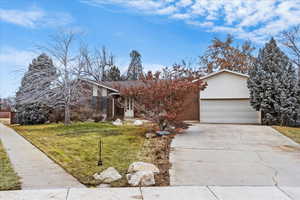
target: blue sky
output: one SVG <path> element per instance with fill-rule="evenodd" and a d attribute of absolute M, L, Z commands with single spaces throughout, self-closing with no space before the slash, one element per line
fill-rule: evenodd
<path fill-rule="evenodd" d="M 259 47 L 272 36 L 276 37 L 280 32 L 300 23 L 300 0 L 178 0 L 54 0 L 1 0 L 0 7 L 0 97 L 13 96 L 20 83 L 22 72 L 39 52 L 35 50 L 35 45 L 45 44 L 49 36 L 59 29 L 73 29 L 84 33 L 82 39 L 92 47 L 100 47 L 104 45 L 116 56 L 118 65 L 124 72 L 129 62 L 129 52 L 133 49 L 138 50 L 142 55 L 143 64 L 146 69 L 158 69 L 162 66 L 171 64 L 182 59 L 196 59 L 206 48 L 213 37 L 225 37 L 227 33 L 233 34 L 239 41 L 250 40 Z"/>

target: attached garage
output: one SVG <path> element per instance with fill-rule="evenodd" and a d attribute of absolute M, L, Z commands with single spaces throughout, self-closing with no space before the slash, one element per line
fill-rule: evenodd
<path fill-rule="evenodd" d="M 235 123 L 256 124 L 260 123 L 260 112 L 255 111 L 250 105 L 249 91 L 247 87 L 247 82 L 248 76 L 240 73 L 234 72 L 227 70 L 222 70 L 222 71 L 211 74 L 203 78 L 203 81 L 208 84 L 206 89 L 200 93 L 200 122 L 207 123 Z"/>
<path fill-rule="evenodd" d="M 201 121 L 205 123 L 258 123 L 257 114 L 250 106 L 249 104 L 249 100 L 237 100 L 233 99 L 225 100 L 219 99 L 221 100 L 202 100 L 201 103 Z"/>

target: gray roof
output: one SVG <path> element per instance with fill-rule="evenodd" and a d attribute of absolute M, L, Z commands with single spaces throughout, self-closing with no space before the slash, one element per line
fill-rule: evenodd
<path fill-rule="evenodd" d="M 144 82 L 140 80 L 128 80 L 126 81 L 107 81 L 103 82 L 103 85 L 116 89 L 120 89 L 119 88 L 123 89 L 133 87 L 140 86 L 144 85 Z"/>

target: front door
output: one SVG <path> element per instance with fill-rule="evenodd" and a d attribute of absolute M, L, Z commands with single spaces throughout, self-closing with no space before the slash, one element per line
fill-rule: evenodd
<path fill-rule="evenodd" d="M 124 113 L 125 111 L 124 116 L 126 118 L 133 118 L 134 116 L 134 99 L 130 98 L 125 98 L 125 104 Z"/>

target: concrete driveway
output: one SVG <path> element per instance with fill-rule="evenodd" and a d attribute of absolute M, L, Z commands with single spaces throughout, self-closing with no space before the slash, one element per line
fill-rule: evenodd
<path fill-rule="evenodd" d="M 263 126 L 243 125 L 201 124 L 195 124 L 188 129 L 187 133 L 176 136 L 172 143 L 172 149 L 170 157 L 172 163 L 172 167 L 170 171 L 171 177 L 171 185 L 193 185 L 242 186 L 269 186 L 273 185 L 284 186 L 300 186 L 300 145 L 279 133 L 270 127 Z"/>

